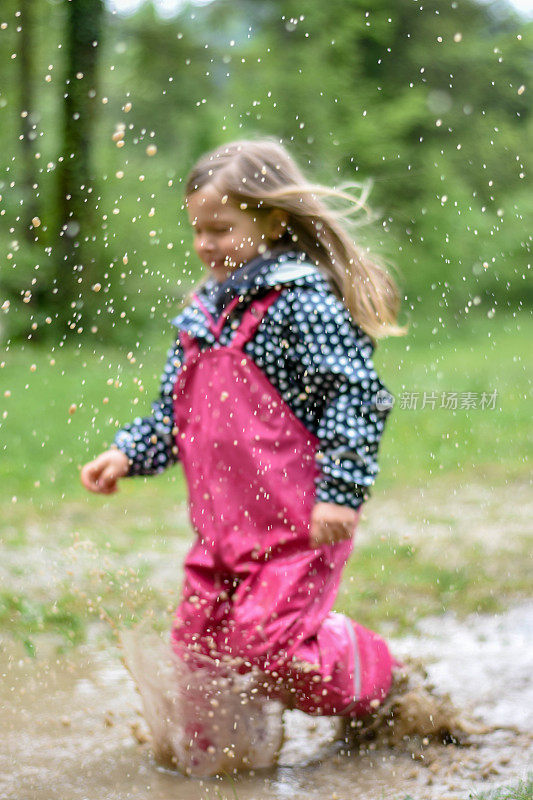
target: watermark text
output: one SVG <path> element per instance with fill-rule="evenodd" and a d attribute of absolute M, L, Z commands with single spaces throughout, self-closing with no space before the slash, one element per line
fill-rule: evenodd
<path fill-rule="evenodd" d="M 389 409 L 396 405 L 401 409 L 406 410 L 441 409 L 454 411 L 459 410 L 496 410 L 497 390 L 476 392 L 472 391 L 401 391 L 397 397 L 384 390 L 377 392 L 375 400 L 378 410 L 384 410 Z"/>

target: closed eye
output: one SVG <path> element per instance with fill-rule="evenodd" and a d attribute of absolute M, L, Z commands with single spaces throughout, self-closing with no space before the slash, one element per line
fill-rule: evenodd
<path fill-rule="evenodd" d="M 212 233 L 224 233 L 232 230 L 232 227 L 206 227 L 205 232 Z M 195 234 L 201 234 L 205 231 L 201 229 L 195 225 Z"/>

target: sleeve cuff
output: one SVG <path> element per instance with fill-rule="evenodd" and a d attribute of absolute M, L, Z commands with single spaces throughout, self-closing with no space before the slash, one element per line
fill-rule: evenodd
<path fill-rule="evenodd" d="M 370 497 L 370 492 L 369 487 L 363 487 L 351 484 L 345 483 L 341 481 L 329 482 L 321 478 L 316 485 L 316 501 L 335 504 L 350 507 L 356 510 L 362 505 L 364 501 Z"/>
<path fill-rule="evenodd" d="M 134 465 L 134 458 L 132 458 L 132 453 L 135 449 L 132 435 L 124 431 L 119 431 L 110 447 L 118 450 L 127 456 L 129 463 L 129 468 L 126 477 L 130 477 L 135 474 Z"/>

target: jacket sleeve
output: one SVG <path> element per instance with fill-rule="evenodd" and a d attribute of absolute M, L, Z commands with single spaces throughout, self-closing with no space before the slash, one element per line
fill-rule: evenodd
<path fill-rule="evenodd" d="M 377 458 L 379 444 L 390 408 L 383 408 L 377 392 L 388 392 L 376 374 L 372 360 L 373 346 L 368 336 L 354 324 L 347 309 L 328 289 L 303 287 L 292 293 L 293 334 L 296 329 L 296 367 L 303 389 L 314 412 L 314 431 L 319 440 L 317 455 L 318 475 L 316 501 L 333 503 L 358 508 L 369 496 L 379 470 Z"/>
<path fill-rule="evenodd" d="M 177 341 L 168 351 L 167 359 L 162 377 L 159 397 L 152 405 L 152 414 L 145 417 L 137 417 L 130 423 L 123 426 L 117 433 L 114 440 L 114 445 L 128 456 L 130 463 L 129 476 L 157 474 L 179 460 L 178 451 L 173 430 L 173 395 L 175 382 L 183 363 L 183 350 Z"/>

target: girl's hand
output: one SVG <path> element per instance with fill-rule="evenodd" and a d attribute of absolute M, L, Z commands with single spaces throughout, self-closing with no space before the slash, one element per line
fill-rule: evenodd
<path fill-rule="evenodd" d="M 349 507 L 330 503 L 321 502 L 315 505 L 312 512 L 310 535 L 311 546 L 315 548 L 325 544 L 333 544 L 353 537 L 358 520 L 359 512 Z"/>
<path fill-rule="evenodd" d="M 124 453 L 117 449 L 111 449 L 99 455 L 95 460 L 88 463 L 82 468 L 80 478 L 83 485 L 90 491 L 103 494 L 110 494 L 117 491 L 117 480 L 127 475 L 129 471 L 129 459 Z"/>

